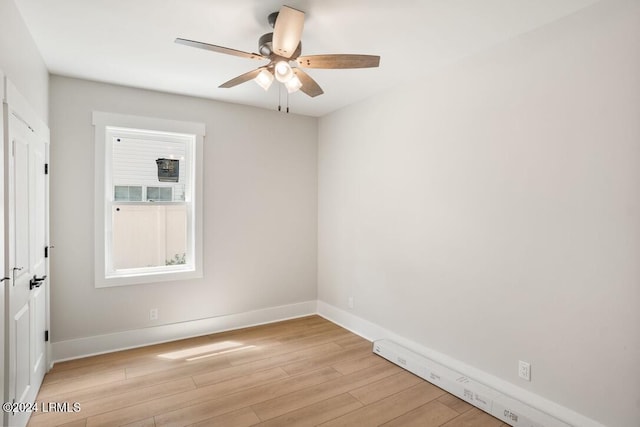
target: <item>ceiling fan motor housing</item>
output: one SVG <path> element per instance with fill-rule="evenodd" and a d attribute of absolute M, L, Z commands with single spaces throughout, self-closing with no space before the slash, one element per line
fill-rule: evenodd
<path fill-rule="evenodd" d="M 271 55 L 274 53 L 273 50 L 272 39 L 273 41 L 273 32 L 262 35 L 259 39 L 258 44 L 258 50 L 260 54 L 271 59 Z M 301 53 L 302 49 L 302 45 L 301 40 L 296 49 L 291 57 L 286 59 L 295 60 Z"/>
<path fill-rule="evenodd" d="M 258 41 L 259 53 L 264 56 L 269 57 L 273 52 L 272 42 L 273 36 L 273 32 L 267 33 L 261 36 Z"/>

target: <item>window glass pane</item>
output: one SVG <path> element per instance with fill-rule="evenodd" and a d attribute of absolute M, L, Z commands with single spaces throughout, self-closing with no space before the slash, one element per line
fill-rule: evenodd
<path fill-rule="evenodd" d="M 158 200 L 159 198 L 159 188 L 157 187 L 147 187 L 147 200 Z"/>
<path fill-rule="evenodd" d="M 119 201 L 128 201 L 129 199 L 129 187 L 127 186 L 115 186 L 114 193 L 114 200 Z"/>
<path fill-rule="evenodd" d="M 140 186 L 130 186 L 129 189 L 129 201 L 142 201 L 142 187 Z"/>
<path fill-rule="evenodd" d="M 164 187 L 160 188 L 160 200 L 165 201 L 171 201 L 172 199 L 172 189 L 169 187 Z"/>
<path fill-rule="evenodd" d="M 175 185 L 173 188 L 173 200 L 176 201 L 185 201 L 185 186 L 183 185 Z"/>
<path fill-rule="evenodd" d="M 171 201 L 171 199 L 162 199 L 161 191 L 171 191 L 171 185 L 159 186 L 166 178 L 161 170 L 164 163 L 160 161 L 160 167 L 157 161 L 163 159 L 177 163 L 173 169 L 179 172 L 174 185 L 189 186 L 187 171 L 188 169 L 185 160 L 188 151 L 186 142 L 180 141 L 166 141 L 155 139 L 147 139 L 121 136 L 113 138 L 112 149 L 112 181 L 114 186 L 128 186 L 147 187 L 147 200 L 162 200 Z M 143 200 L 141 194 L 136 194 L 137 200 Z M 166 187 L 170 190 L 158 190 Z M 151 190 L 154 186 L 156 190 Z"/>
<path fill-rule="evenodd" d="M 187 209 L 185 205 L 164 205 L 144 204 L 142 205 L 119 205 L 113 207 L 113 265 L 115 270 L 182 264 L 186 264 L 187 240 Z"/>

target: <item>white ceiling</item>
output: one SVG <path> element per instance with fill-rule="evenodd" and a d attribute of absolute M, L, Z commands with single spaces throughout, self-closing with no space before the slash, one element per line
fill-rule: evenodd
<path fill-rule="evenodd" d="M 274 84 L 267 93 L 251 81 L 230 89 L 219 89 L 217 85 L 259 66 L 263 63 L 174 44 L 176 36 L 256 53 L 259 35 L 272 31 L 267 22 L 267 14 L 279 10 L 283 0 L 15 0 L 51 73 L 273 109 L 278 106 L 278 85 Z M 323 95 L 311 99 L 299 91 L 290 97 L 291 111 L 298 114 L 321 116 L 374 94 L 395 84 L 420 78 L 437 68 L 495 45 L 572 13 L 598 0 L 287 0 L 287 5 L 306 12 L 302 41 L 304 55 L 328 53 L 351 53 L 381 55 L 381 68 L 352 70 L 307 70 L 325 91 Z M 283 106 L 286 93 L 283 89 Z"/>

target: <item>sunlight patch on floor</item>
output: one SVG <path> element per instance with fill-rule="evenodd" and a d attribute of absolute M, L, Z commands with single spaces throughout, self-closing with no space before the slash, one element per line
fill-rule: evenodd
<path fill-rule="evenodd" d="M 248 345 L 250 346 L 245 346 L 227 350 L 207 354 L 190 358 L 186 359 L 188 361 L 200 360 L 201 359 L 214 356 L 219 355 L 230 353 L 247 349 L 251 349 L 257 347 L 254 345 Z"/>
<path fill-rule="evenodd" d="M 233 341 L 225 341 L 216 343 L 193 347 L 177 351 L 160 354 L 157 356 L 164 359 L 175 360 L 183 359 L 188 361 L 192 360 L 196 360 L 203 357 L 208 357 L 254 347 L 256 346 L 246 346 L 239 342 Z"/>

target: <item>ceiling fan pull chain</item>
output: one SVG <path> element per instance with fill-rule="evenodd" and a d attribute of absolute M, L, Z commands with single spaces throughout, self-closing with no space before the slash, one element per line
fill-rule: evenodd
<path fill-rule="evenodd" d="M 282 86 L 278 85 L 278 110 L 280 113 L 281 109 L 281 87 Z"/>
<path fill-rule="evenodd" d="M 289 93 L 287 90 L 286 101 L 287 103 L 286 110 L 287 115 L 289 112 Z"/>

